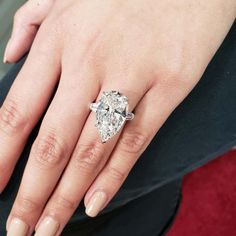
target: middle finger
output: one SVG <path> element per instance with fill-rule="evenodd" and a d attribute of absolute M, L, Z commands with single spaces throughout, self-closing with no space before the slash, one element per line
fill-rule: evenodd
<path fill-rule="evenodd" d="M 95 122 L 95 116 L 92 112 L 86 122 L 70 161 L 56 189 L 46 206 L 38 224 L 36 228 L 36 235 L 43 235 L 48 236 L 55 235 L 59 235 L 79 204 L 86 191 L 104 166 L 117 142 L 121 131 L 106 144 L 102 144 L 96 127 L 94 126 Z M 100 97 L 103 91 L 108 91 L 116 89 L 129 98 L 129 111 L 132 111 L 143 95 L 143 87 L 137 88 L 135 92 L 132 85 L 125 88 L 119 84 L 115 85 L 108 84 L 103 86 L 98 97 Z"/>
<path fill-rule="evenodd" d="M 94 81 L 87 73 L 86 79 L 75 76 L 78 73 L 67 68 L 62 68 L 62 73 L 58 89 L 43 120 L 39 133 L 32 147 L 18 193 L 12 209 L 7 221 L 8 236 L 13 235 L 14 229 L 19 227 L 19 221 L 23 228 L 28 228 L 28 232 L 32 232 L 36 223 L 45 204 L 53 190 L 59 178 L 69 159 L 89 112 L 88 102 L 95 99 L 99 90 L 98 84 L 93 82 Z M 18 232 L 18 235 L 26 235 Z M 12 221 L 13 218 L 17 219 Z"/>

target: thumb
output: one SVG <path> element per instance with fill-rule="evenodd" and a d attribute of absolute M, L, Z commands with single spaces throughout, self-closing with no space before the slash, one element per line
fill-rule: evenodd
<path fill-rule="evenodd" d="M 30 48 L 38 29 L 40 25 L 48 14 L 55 0 L 29 0 L 20 8 L 16 12 L 14 17 L 13 28 L 11 36 L 8 42 L 5 50 L 3 62 L 6 63 L 11 63 L 15 62 L 21 58 Z"/>

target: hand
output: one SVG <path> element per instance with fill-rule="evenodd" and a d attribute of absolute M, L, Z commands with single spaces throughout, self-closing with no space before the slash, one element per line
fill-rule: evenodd
<path fill-rule="evenodd" d="M 86 213 L 90 216 L 96 216 L 109 202 L 117 192 L 136 162 L 170 114 L 188 94 L 199 80 L 207 65 L 227 33 L 235 17 L 235 2 L 230 0 L 194 1 L 184 0 L 180 1 L 142 0 L 133 1 L 109 0 L 89 0 L 85 1 L 61 0 L 54 3 L 44 16 L 36 35 L 27 42 L 27 49 L 34 37 L 33 43 L 27 59 L 9 92 L 0 111 L 0 165 L 2 176 L 0 184 L 2 190 L 8 181 L 29 134 L 44 111 L 58 81 L 59 86 L 43 120 L 39 133 L 33 145 L 17 196 L 7 222 L 8 235 L 30 235 L 36 226 L 36 235 L 59 235 L 85 195 Z M 89 104 L 99 98 L 103 91 L 109 91 L 113 89 L 119 91 L 129 98 L 129 111 L 135 112 L 135 119 L 127 122 L 120 133 L 102 145 L 95 123 L 95 114 L 89 110 Z M 25 49 L 17 55 L 10 48 L 5 59 L 11 62 L 17 59 Z M 17 45 L 17 38 L 12 40 Z M 28 38 L 27 32 L 24 37 Z"/>

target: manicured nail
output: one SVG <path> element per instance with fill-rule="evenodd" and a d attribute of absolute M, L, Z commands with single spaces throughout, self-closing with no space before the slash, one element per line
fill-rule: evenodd
<path fill-rule="evenodd" d="M 11 39 L 10 38 L 8 42 L 4 53 L 3 62 L 3 63 L 7 64 L 5 63 L 9 63 L 7 57 L 7 56 L 10 46 Z"/>
<path fill-rule="evenodd" d="M 86 207 L 86 214 L 89 216 L 94 217 L 101 211 L 108 199 L 108 198 L 105 192 L 101 191 L 96 191 L 98 192 L 95 192 L 89 201 Z"/>
<path fill-rule="evenodd" d="M 17 218 L 13 218 L 11 221 L 8 232 L 7 231 L 7 236 L 26 236 L 28 231 L 29 227 L 26 223 L 21 220 Z"/>
<path fill-rule="evenodd" d="M 56 220 L 49 216 L 46 216 L 42 221 L 38 227 L 36 231 L 35 236 L 52 236 L 56 235 L 57 232 L 59 228 L 60 224 Z"/>
<path fill-rule="evenodd" d="M 3 62 L 4 64 L 8 64 L 9 63 L 6 56 L 6 52 L 4 55 Z"/>

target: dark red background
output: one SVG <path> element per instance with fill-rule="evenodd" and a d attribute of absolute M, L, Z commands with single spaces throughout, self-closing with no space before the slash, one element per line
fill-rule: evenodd
<path fill-rule="evenodd" d="M 211 162 L 194 171 L 185 177 L 183 185 L 183 196 L 180 208 L 176 219 L 168 235 L 169 236 L 236 236 L 236 150 L 231 150 L 231 151 Z"/>

